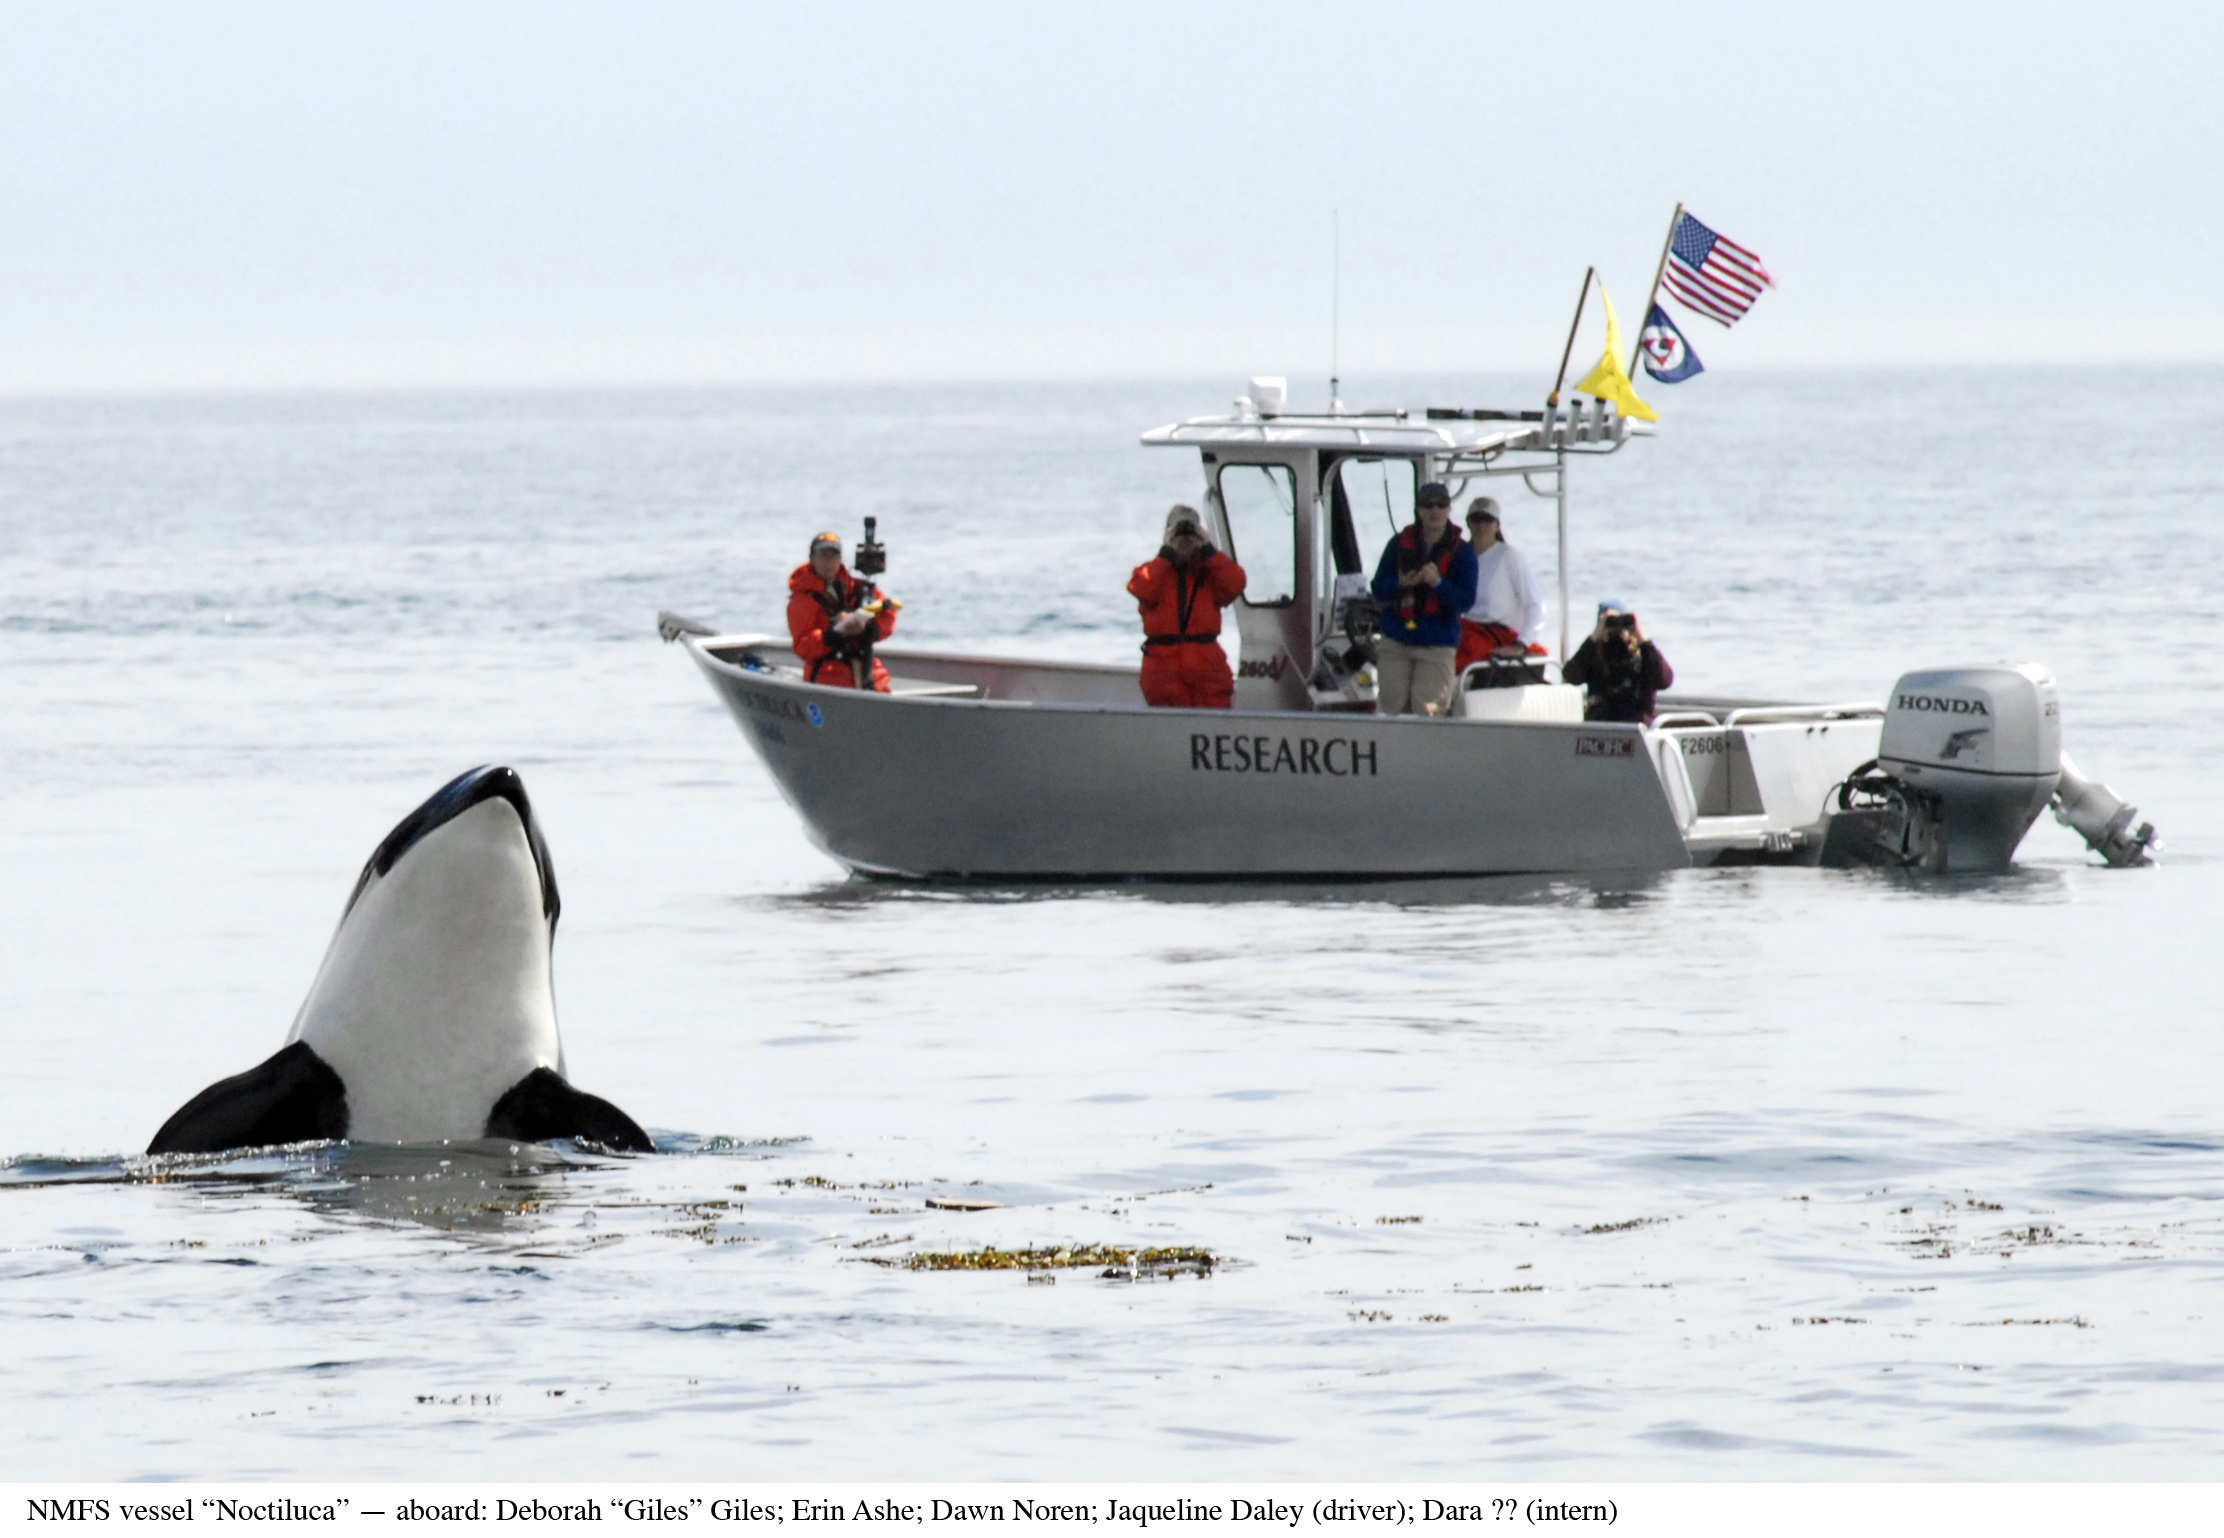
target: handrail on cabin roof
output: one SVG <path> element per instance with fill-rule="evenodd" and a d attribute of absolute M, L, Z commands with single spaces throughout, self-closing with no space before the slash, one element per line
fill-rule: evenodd
<path fill-rule="evenodd" d="M 1141 441 L 1148 446 L 1208 444 L 1214 442 L 1245 442 L 1267 444 L 1277 441 L 1346 444 L 1362 448 L 1375 444 L 1452 452 L 1473 451 L 1492 439 L 1503 440 L 1520 434 L 1488 434 L 1466 441 L 1437 424 L 1380 418 L 1307 418 L 1284 415 L 1256 418 L 1204 417 L 1188 419 L 1143 433 Z"/>
<path fill-rule="evenodd" d="M 1615 413 L 1504 411 L 1481 408 L 1429 408 L 1423 421 L 1414 421 L 1409 412 L 1335 413 L 1268 413 L 1190 418 L 1145 432 L 1140 439 L 1145 446 L 1209 446 L 1216 443 L 1295 447 L 1376 447 L 1491 458 L 1504 453 L 1612 453 L 1630 436 L 1653 436 L 1653 425 Z M 1476 424 L 1460 434 L 1443 423 Z"/>

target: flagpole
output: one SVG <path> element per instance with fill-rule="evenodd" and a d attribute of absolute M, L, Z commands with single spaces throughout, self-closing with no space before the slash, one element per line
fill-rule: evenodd
<path fill-rule="evenodd" d="M 1672 247 L 1673 237 L 1684 210 L 1684 205 L 1679 201 L 1675 207 L 1663 246 L 1652 287 L 1640 316 L 1636 342 L 1633 346 L 1628 366 L 1628 371 L 1633 380 L 1639 364 L 1644 330 L 1657 297 Z"/>
<path fill-rule="evenodd" d="M 1571 324 L 1555 384 L 1547 399 L 1547 407 L 1558 408 L 1560 394 L 1573 345 L 1587 301 L 1587 295 L 1595 274 L 1595 265 L 1587 268 L 1574 317 Z"/>
<path fill-rule="evenodd" d="M 1559 637 L 1559 661 L 1564 670 L 1569 654 L 1569 552 L 1566 480 L 1566 451 L 1564 446 L 1555 449 L 1555 484 L 1557 536 L 1557 580 L 1560 618 Z"/>

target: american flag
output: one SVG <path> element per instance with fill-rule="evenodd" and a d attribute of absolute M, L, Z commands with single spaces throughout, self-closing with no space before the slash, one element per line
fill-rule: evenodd
<path fill-rule="evenodd" d="M 1663 284 L 1678 301 L 1725 326 L 1734 324 L 1773 281 L 1755 254 L 1716 233 L 1687 212 L 1681 214 L 1673 230 Z"/>

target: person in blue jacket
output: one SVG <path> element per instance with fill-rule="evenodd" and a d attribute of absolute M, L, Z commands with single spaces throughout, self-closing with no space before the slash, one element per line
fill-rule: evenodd
<path fill-rule="evenodd" d="M 1381 612 L 1378 654 L 1378 714 L 1442 714 L 1448 709 L 1454 685 L 1461 616 L 1474 604 L 1478 585 L 1478 557 L 1451 518 L 1451 494 L 1442 483 L 1423 484 L 1417 496 L 1415 523 L 1399 532 L 1385 547 L 1370 586 Z"/>

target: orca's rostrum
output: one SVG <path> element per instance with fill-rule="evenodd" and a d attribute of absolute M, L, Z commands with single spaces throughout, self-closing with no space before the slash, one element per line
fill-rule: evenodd
<path fill-rule="evenodd" d="M 488 766 L 460 775 L 402 820 L 376 848 L 354 888 L 322 964 L 282 1049 L 262 1064 L 204 1089 L 166 1121 L 147 1148 L 150 1154 L 202 1153 L 315 1140 L 422 1143 L 488 1138 L 533 1141 L 573 1138 L 621 1151 L 654 1151 L 647 1134 L 619 1108 L 568 1084 L 554 1009 L 550 953 L 561 904 L 547 848 L 520 778 L 512 768 Z"/>

